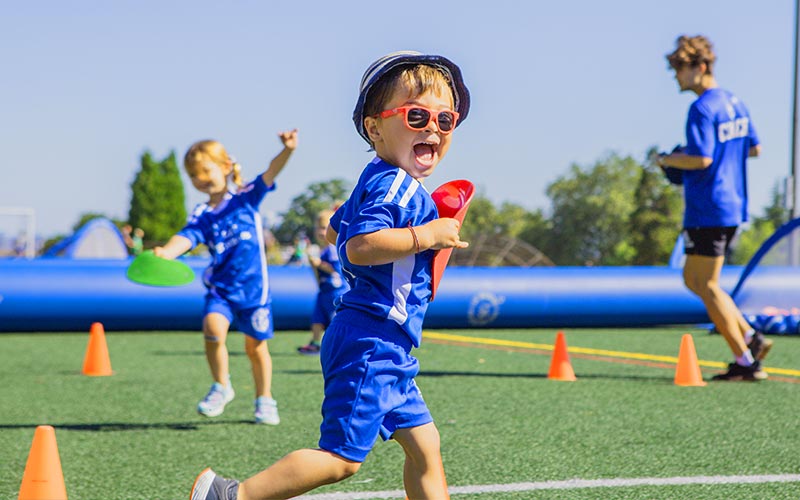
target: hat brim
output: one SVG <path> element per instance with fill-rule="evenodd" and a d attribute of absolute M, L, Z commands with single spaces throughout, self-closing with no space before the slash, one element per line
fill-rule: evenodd
<path fill-rule="evenodd" d="M 364 128 L 364 106 L 368 95 L 372 88 L 381 78 L 394 69 L 400 66 L 424 64 L 440 68 L 448 74 L 454 96 L 456 111 L 460 114 L 456 127 L 463 123 L 467 117 L 470 106 L 470 94 L 463 80 L 460 68 L 454 63 L 445 57 L 437 55 L 429 55 L 411 52 L 400 52 L 390 54 L 372 64 L 363 77 L 357 103 L 353 113 L 353 120 L 358 133 L 370 144 L 369 136 Z"/>

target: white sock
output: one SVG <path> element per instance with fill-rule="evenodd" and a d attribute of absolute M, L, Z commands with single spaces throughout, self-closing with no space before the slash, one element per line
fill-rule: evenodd
<path fill-rule="evenodd" d="M 736 357 L 736 363 L 741 366 L 748 367 L 753 365 L 754 359 L 750 350 L 748 349 L 740 356 Z"/>
<path fill-rule="evenodd" d="M 751 329 L 743 335 L 745 344 L 749 344 L 752 340 L 755 334 L 755 329 Z"/>

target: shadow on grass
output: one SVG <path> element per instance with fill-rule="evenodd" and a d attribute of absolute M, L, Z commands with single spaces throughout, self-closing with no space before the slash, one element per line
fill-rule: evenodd
<path fill-rule="evenodd" d="M 204 357 L 206 352 L 198 350 L 158 350 L 156 351 L 151 351 L 151 354 L 155 356 L 181 356 Z M 234 357 L 245 356 L 245 352 L 235 351 L 229 351 L 229 356 Z"/>
<path fill-rule="evenodd" d="M 457 377 L 484 377 L 507 378 L 520 378 L 547 379 L 547 373 L 509 373 L 487 372 L 449 371 L 426 371 L 422 370 L 419 375 L 421 377 L 446 377 L 450 376 Z M 672 383 L 674 377 L 652 376 L 622 375 L 596 374 L 575 374 L 579 382 L 582 379 L 628 380 L 655 382 L 663 382 L 667 381 Z"/>
<path fill-rule="evenodd" d="M 158 356 L 162 356 L 181 357 L 185 356 L 194 357 L 205 357 L 205 352 L 198 350 L 158 350 L 156 351 L 151 351 L 151 355 Z M 271 357 L 300 357 L 299 353 L 287 352 L 270 352 Z M 246 356 L 245 351 L 229 350 L 229 357 L 242 357 Z"/>
<path fill-rule="evenodd" d="M 251 420 L 230 420 L 222 421 L 217 420 L 213 421 L 184 422 L 162 423 L 151 423 L 147 424 L 118 422 L 96 423 L 51 423 L 43 424 L 39 423 L 33 424 L 0 424 L 0 430 L 5 429 L 22 429 L 27 428 L 34 429 L 41 425 L 50 425 L 55 428 L 75 431 L 104 432 L 132 431 L 162 429 L 182 431 L 188 431 L 197 430 L 202 426 L 217 425 L 238 424 L 257 425 Z"/>
<path fill-rule="evenodd" d="M 475 377 L 498 378 L 515 378 L 546 379 L 548 374 L 535 372 L 525 373 L 478 372 L 462 371 L 428 371 L 422 370 L 417 377 Z M 649 376 L 627 375 L 593 374 L 576 374 L 578 380 L 582 379 L 615 380 L 621 380 L 642 381 L 664 383 L 664 382 L 673 383 L 673 376 Z M 296 375 L 322 374 L 320 370 L 275 370 L 275 373 L 280 373 Z"/>

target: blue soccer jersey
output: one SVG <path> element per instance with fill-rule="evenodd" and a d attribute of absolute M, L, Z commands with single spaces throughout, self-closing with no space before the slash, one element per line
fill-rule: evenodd
<path fill-rule="evenodd" d="M 212 257 L 211 263 L 204 273 L 204 283 L 209 291 L 242 308 L 254 307 L 267 304 L 270 300 L 267 271 L 267 264 L 261 217 L 257 208 L 267 193 L 275 189 L 275 185 L 267 187 L 259 175 L 255 180 L 236 193 L 229 192 L 218 206 L 211 207 L 206 203 L 199 204 L 194 210 L 187 224 L 178 234 L 190 240 L 193 247 L 201 243 L 206 244 Z"/>
<path fill-rule="evenodd" d="M 685 205 L 684 227 L 724 227 L 737 226 L 748 220 L 746 164 L 750 148 L 760 143 L 745 104 L 730 92 L 719 88 L 706 90 L 691 106 L 688 115 L 686 127 L 687 146 L 685 154 L 712 158 L 712 163 L 708 168 L 697 170 L 687 170 L 683 171 Z"/>
<path fill-rule="evenodd" d="M 342 275 L 342 267 L 335 245 L 327 245 L 321 249 L 319 258 L 321 262 L 324 262 L 331 266 L 334 272 L 327 272 L 321 269 L 317 269 L 317 275 L 319 290 L 322 293 L 328 293 L 342 291 L 347 286 Z"/>
<path fill-rule="evenodd" d="M 345 278 L 351 289 L 343 295 L 339 310 L 352 309 L 367 313 L 376 318 L 393 321 L 408 335 L 416 348 L 420 344 L 423 319 L 430 299 L 431 261 L 434 254 L 433 250 L 424 251 L 387 264 L 368 266 L 353 265 L 347 257 L 346 242 L 354 236 L 371 233 L 384 229 L 423 225 L 438 217 L 436 205 L 421 183 L 400 169 L 376 157 L 364 170 L 347 202 L 339 208 L 330 221 L 331 227 L 338 233 L 337 246 Z"/>

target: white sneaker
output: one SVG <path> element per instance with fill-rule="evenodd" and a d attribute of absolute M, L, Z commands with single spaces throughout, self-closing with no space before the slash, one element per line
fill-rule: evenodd
<path fill-rule="evenodd" d="M 280 422 L 277 406 L 277 402 L 273 399 L 265 396 L 260 396 L 255 401 L 255 422 L 261 424 L 278 425 Z"/>
<path fill-rule="evenodd" d="M 197 411 L 202 415 L 209 417 L 216 417 L 223 413 L 226 404 L 234 399 L 235 393 L 232 386 L 229 381 L 228 386 L 224 386 L 216 381 L 211 387 L 204 399 L 198 404 Z"/>

